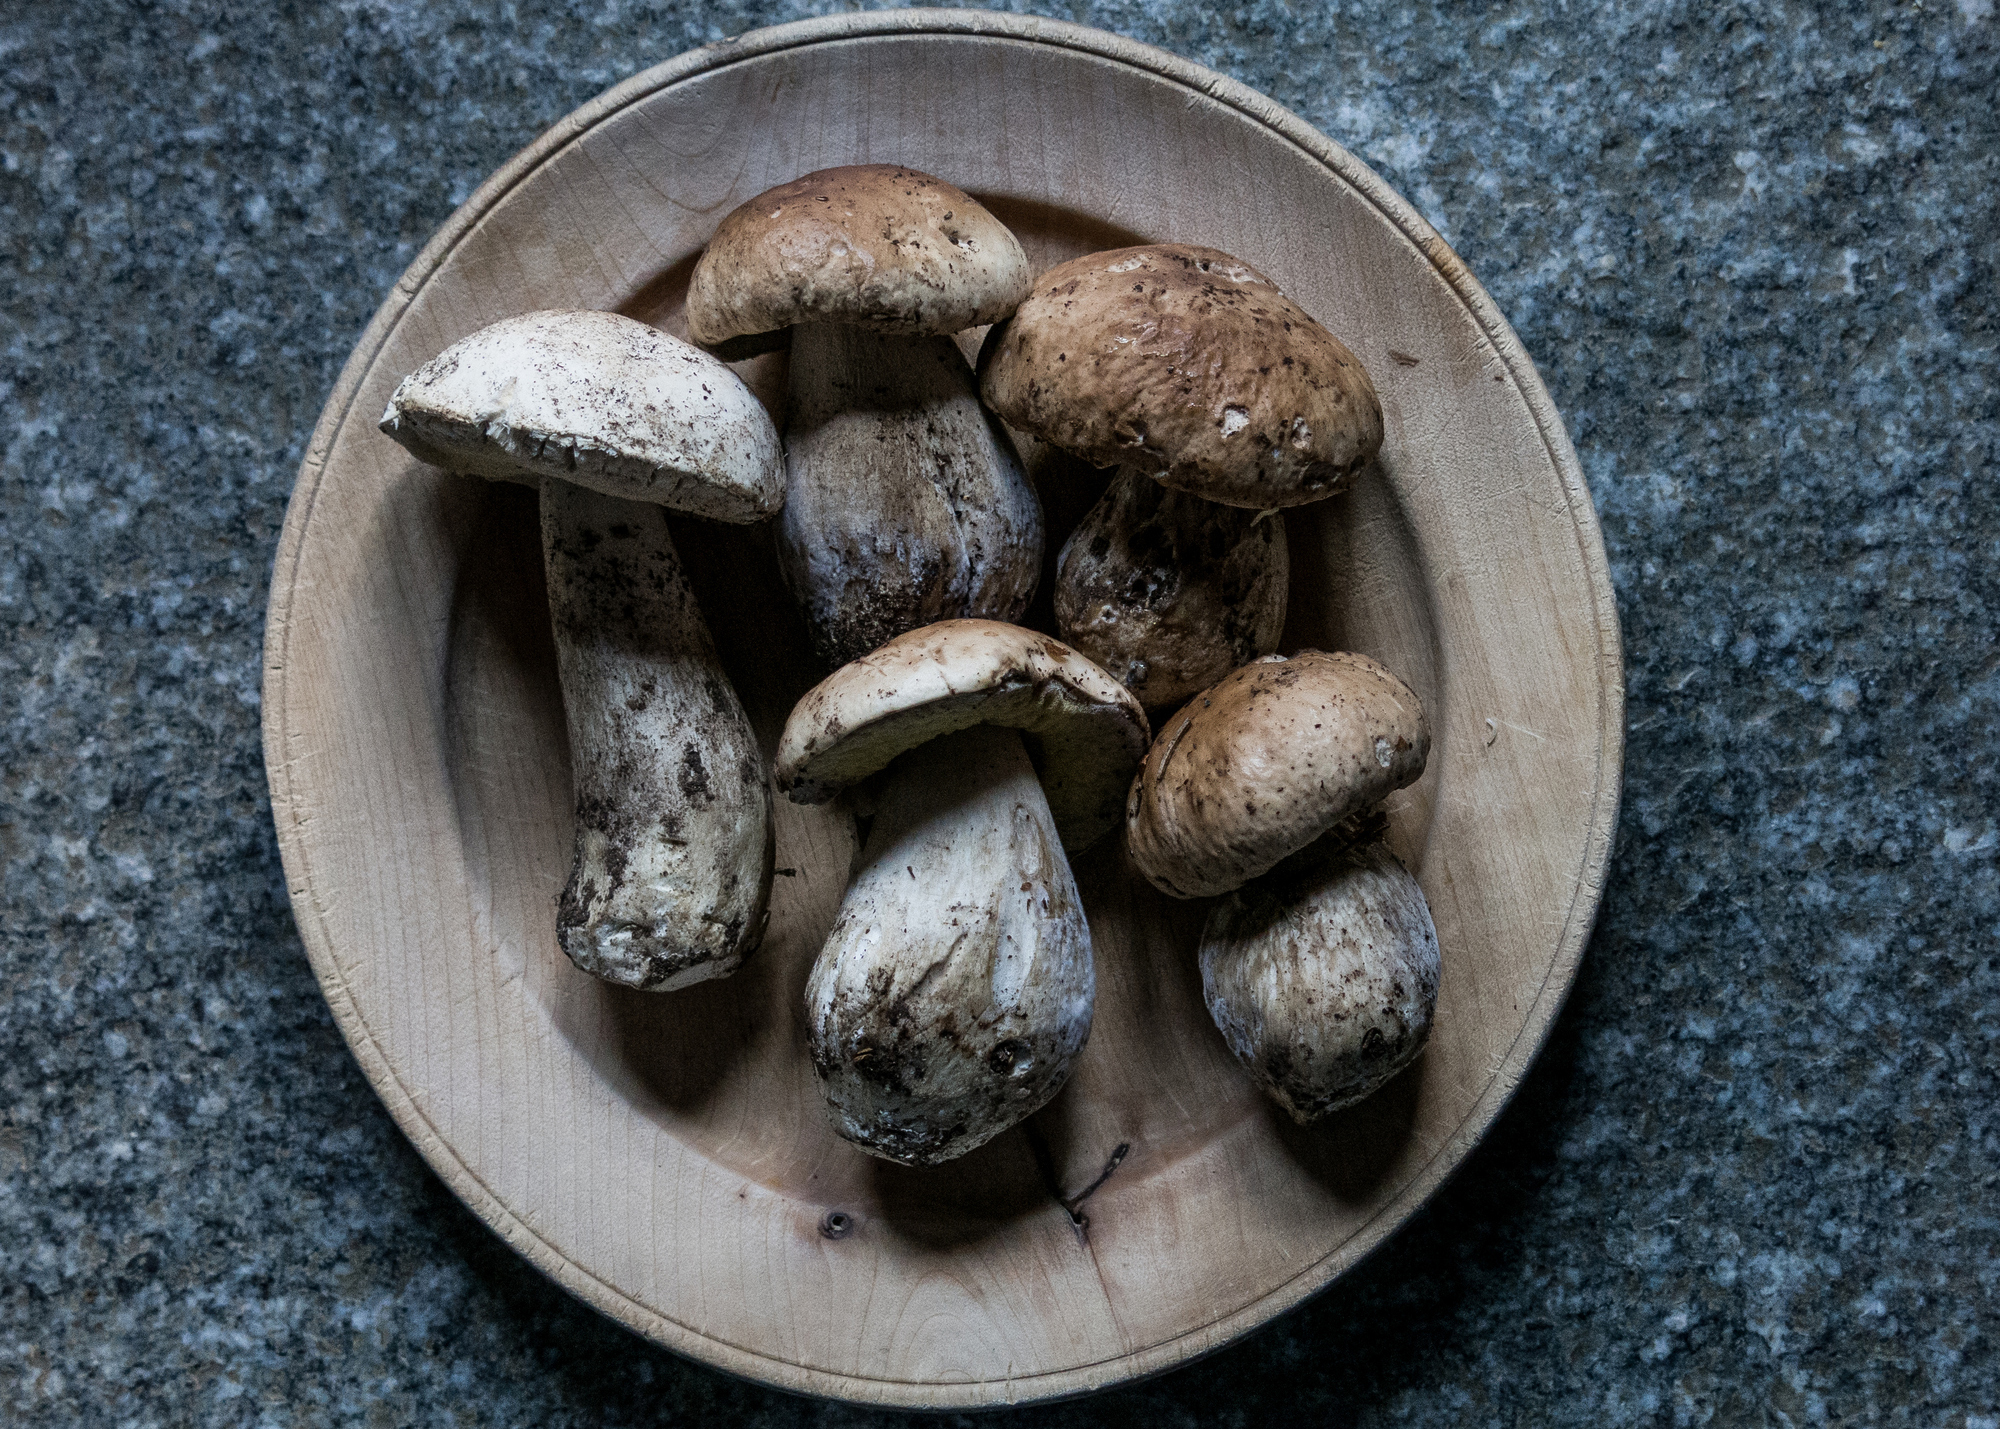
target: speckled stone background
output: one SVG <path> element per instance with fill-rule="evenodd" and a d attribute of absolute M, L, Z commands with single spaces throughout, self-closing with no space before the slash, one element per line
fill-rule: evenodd
<path fill-rule="evenodd" d="M 1991 0 L 1850 4 L 1256 3 L 1221 7 L 1079 2 L 1070 17 L 1170 48 L 1264 90 L 1367 158 L 1445 232 L 1521 331 L 1572 428 L 1602 516 L 1626 637 L 1631 699 L 1626 798 L 1609 893 L 1574 999 L 1522 1094 L 1456 1182 L 1376 1259 L 1319 1300 L 1206 1362 L 1090 1402 L 998 1416 L 991 1424 L 2000 1424 L 1999 780 L 2000 538 L 1995 189 L 2000 189 L 2000 23 Z M 454 1202 L 399 1136 L 337 1036 L 299 945 L 281 882 L 259 751 L 259 648 L 272 552 L 303 444 L 346 352 L 418 246 L 489 170 L 595 91 L 688 47 L 814 10 L 777 3 L 64 3 L 17 0 L 0 19 L 0 464 L 3 909 L 0 996 L 0 1421 L 28 1425 L 866 1423 L 880 1417 L 751 1388 L 651 1348 L 555 1291 Z"/>

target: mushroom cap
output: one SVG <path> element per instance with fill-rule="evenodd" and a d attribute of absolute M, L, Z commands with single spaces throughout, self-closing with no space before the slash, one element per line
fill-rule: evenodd
<path fill-rule="evenodd" d="M 1302 1124 L 1351 1104 L 1374 1092 L 1418 1056 L 1433 1025 L 1442 961 L 1433 921 L 1418 882 L 1378 839 L 1320 855 L 1319 849 L 1215 902 L 1205 923 L 1199 955 L 1205 1002 L 1224 1039 L 1261 1088 Z"/>
<path fill-rule="evenodd" d="M 894 165 L 860 165 L 819 170 L 760 194 L 724 217 L 692 274 L 686 308 L 691 337 L 704 346 L 809 322 L 832 322 L 912 334 L 947 334 L 998 320 L 1013 310 L 1030 288 L 1031 272 L 1019 241 L 998 219 L 963 191 L 928 174 Z"/>
<path fill-rule="evenodd" d="M 784 480 L 780 442 L 768 413 L 737 375 L 708 353 L 637 321 L 611 312 L 540 311 L 502 320 L 460 340 L 406 376 L 389 401 L 380 428 L 423 461 L 452 471 L 537 484 L 550 476 L 608 495 L 721 521 L 741 523 L 768 518 L 783 505 Z"/>
<path fill-rule="evenodd" d="M 980 362 L 983 397 L 1005 421 L 1101 466 L 1131 463 L 1169 487 L 1225 504 L 1270 510 L 1333 496 L 1380 448 L 1384 430 L 1378 397 L 1358 358 L 1259 271 L 1219 250 L 1189 245 L 1152 245 L 1089 254 L 1044 272 L 1009 321 L 989 334 Z"/>
<path fill-rule="evenodd" d="M 1011 727 L 1021 731 L 1066 849 L 1080 851 L 1116 824 L 1125 790 L 1146 749 L 1150 729 L 1139 702 L 1100 668 L 1067 646 L 1035 631 L 994 621 L 960 618 L 911 631 L 836 671 L 801 698 L 786 723 L 775 758 L 775 786 L 797 803 L 818 804 L 885 767 L 900 753 L 942 735 L 983 723 Z"/>
<path fill-rule="evenodd" d="M 1149 710 L 1169 710 L 1243 664 L 1273 651 L 1279 642 L 1287 607 L 1289 561 L 1282 513 L 1255 513 L 1168 489 L 1128 467 L 1121 469 L 1103 496 L 1073 532 L 1059 554 L 1053 604 L 1061 637 L 1126 684 Z"/>
<path fill-rule="evenodd" d="M 1420 701 L 1410 688 L 1378 662 L 1360 653 L 1307 651 L 1289 657 L 1272 655 L 1233 672 L 1170 719 L 1130 788 L 1125 819 L 1131 857 L 1151 883 L 1172 896 L 1191 898 L 1230 892 L 1422 775 L 1431 738 Z"/>

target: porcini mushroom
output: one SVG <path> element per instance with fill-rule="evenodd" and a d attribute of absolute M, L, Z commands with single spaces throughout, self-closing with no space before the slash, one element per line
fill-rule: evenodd
<path fill-rule="evenodd" d="M 1019 618 L 1032 594 L 1043 546 L 1040 506 L 1003 428 L 979 403 L 974 375 L 949 334 L 1006 316 L 1029 288 L 1027 259 L 1012 233 L 969 195 L 929 175 L 887 164 L 820 170 L 755 197 L 725 217 L 692 274 L 686 310 L 694 340 L 723 353 L 768 344 L 791 328 L 790 407 L 786 432 L 787 500 L 777 531 L 782 573 L 802 609 L 815 648 L 830 665 L 840 665 L 906 630 L 953 617 Z"/>
<path fill-rule="evenodd" d="M 733 972 L 762 937 L 772 876 L 773 834 L 760 750 L 679 566 L 664 516 L 667 509 L 734 523 L 764 519 L 783 499 L 779 445 L 771 420 L 739 378 L 714 357 L 636 321 L 601 312 L 537 312 L 498 322 L 453 345 L 406 377 L 390 400 L 381 428 L 421 459 L 447 469 L 539 486 L 550 609 L 576 786 L 573 866 L 558 906 L 558 942 L 577 967 L 612 982 L 662 992 Z"/>
<path fill-rule="evenodd" d="M 1417 695 L 1383 666 L 1362 654 L 1307 652 L 1264 658 L 1233 673 L 1170 720 L 1130 788 L 1126 828 L 1132 860 L 1157 887 L 1178 898 L 1228 894 L 1209 911 L 1200 952 L 1205 1000 L 1232 1051 L 1262 1088 L 1303 1123 L 1368 1095 L 1416 1057 L 1428 1036 L 1438 989 L 1441 956 L 1422 890 L 1382 840 L 1381 799 L 1422 775 L 1430 733 Z"/>
<path fill-rule="evenodd" d="M 1292 656 L 1268 656 L 1233 672 L 1167 722 L 1128 794 L 1126 825 L 1132 860 L 1158 889 L 1182 899 L 1232 891 L 1421 776 L 1427 760 L 1430 734 L 1420 701 L 1411 689 L 1380 663 L 1361 653 L 1304 651 Z"/>
<path fill-rule="evenodd" d="M 799 803 L 818 803 L 886 767 L 859 867 L 806 987 L 812 1059 L 838 1133 L 876 1156 L 910 1165 L 931 1165 L 962 1155 L 1034 1112 L 1058 1092 L 1089 1032 L 1095 989 L 1088 928 L 1063 849 L 1080 850 L 1117 823 L 1122 793 L 1147 744 L 1147 723 L 1137 702 L 1103 671 L 1050 637 L 996 622 L 958 619 L 909 632 L 836 672 L 802 699 L 787 722 L 776 759 L 776 784 Z"/>
<path fill-rule="evenodd" d="M 1239 664 L 1274 649 L 1284 620 L 1286 554 L 1281 509 L 1333 496 L 1377 453 L 1383 434 L 1380 404 L 1366 372 L 1351 352 L 1255 268 L 1218 250 L 1184 245 L 1149 245 L 1086 255 L 1044 272 L 1012 317 L 989 333 L 980 361 L 981 391 L 988 405 L 1010 424 L 1098 465 L 1125 468 L 1086 524 L 1115 551 L 1122 537 L 1133 552 L 1128 572 L 1113 558 L 1105 569 L 1065 552 L 1056 597 L 1062 638 L 1129 681 L 1150 708 L 1167 707 Z M 1221 539 L 1227 554 L 1184 572 L 1167 597 L 1149 573 L 1166 565 L 1137 552 L 1140 538 L 1181 553 L 1204 551 Z M 1137 502 L 1137 472 L 1182 496 L 1147 510 Z M 1254 519 L 1214 510 L 1210 503 L 1261 513 Z"/>

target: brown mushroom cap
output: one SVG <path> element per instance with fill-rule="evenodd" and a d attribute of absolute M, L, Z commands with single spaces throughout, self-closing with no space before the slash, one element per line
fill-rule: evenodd
<path fill-rule="evenodd" d="M 1010 320 L 990 334 L 980 362 L 983 395 L 988 405 L 1014 426 L 1104 467 L 1128 462 L 1170 487 L 1225 504 L 1270 510 L 1333 496 L 1379 449 L 1384 434 L 1379 400 L 1359 359 L 1261 273 L 1218 249 L 1184 245 L 1155 245 L 1088 254 L 1045 272 Z"/>
<path fill-rule="evenodd" d="M 832 322 L 913 334 L 947 334 L 997 320 L 1012 311 L 1029 289 L 1031 274 L 1024 252 L 1011 231 L 965 192 L 928 174 L 893 165 L 861 165 L 820 170 L 767 191 L 737 208 L 722 221 L 692 275 L 686 309 L 692 339 L 707 346 L 808 322 Z"/>
<path fill-rule="evenodd" d="M 1145 751 L 1150 729 L 1138 701 L 1100 668 L 1058 641 L 1030 630 L 993 621 L 961 618 L 913 630 L 836 671 L 802 698 L 788 719 L 775 756 L 775 786 L 797 803 L 818 804 L 887 766 L 898 754 L 939 736 L 982 723 L 1021 730 L 1066 849 L 1081 850 L 1116 824 L 1126 788 Z"/>
<path fill-rule="evenodd" d="M 1131 858 L 1153 884 L 1173 896 L 1191 898 L 1230 892 L 1422 774 L 1431 738 L 1420 701 L 1410 688 L 1377 661 L 1357 653 L 1304 651 L 1292 657 L 1270 656 L 1233 672 L 1170 719 L 1129 790 L 1126 818 Z"/>

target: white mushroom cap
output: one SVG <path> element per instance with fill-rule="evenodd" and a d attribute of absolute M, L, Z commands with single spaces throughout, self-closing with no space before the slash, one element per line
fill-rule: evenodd
<path fill-rule="evenodd" d="M 708 353 L 641 323 L 613 313 L 542 311 L 502 320 L 456 343 L 405 377 L 390 400 L 380 428 L 424 461 L 453 471 L 536 484 L 549 476 L 623 499 L 652 503 L 708 519 L 742 523 L 767 518 L 783 505 L 784 481 L 779 439 L 767 412 L 736 374 Z"/>
<path fill-rule="evenodd" d="M 1066 849 L 1081 850 L 1117 823 L 1126 790 L 1146 749 L 1150 729 L 1139 701 L 1103 670 L 1061 642 L 1030 630 L 993 621 L 964 619 L 937 623 L 905 634 L 835 672 L 801 699 L 786 724 L 776 755 L 775 785 L 797 803 L 818 804 L 887 766 L 898 754 L 939 736 L 979 724 L 1003 725 L 1022 731 Z"/>

